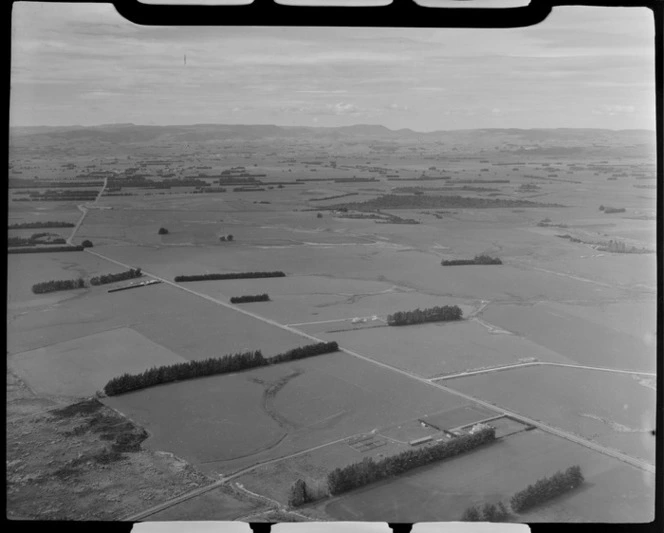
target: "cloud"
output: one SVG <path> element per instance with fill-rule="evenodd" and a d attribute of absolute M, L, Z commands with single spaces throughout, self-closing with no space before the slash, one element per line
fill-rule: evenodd
<path fill-rule="evenodd" d="M 408 111 L 410 106 L 406 105 L 401 105 L 396 103 L 392 103 L 384 107 L 387 109 L 393 111 Z"/>

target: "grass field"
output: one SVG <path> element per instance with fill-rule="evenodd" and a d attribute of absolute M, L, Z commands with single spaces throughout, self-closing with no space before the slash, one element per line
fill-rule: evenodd
<path fill-rule="evenodd" d="M 455 379 L 445 382 L 448 386 L 524 415 L 580 435 L 604 445 L 654 463 L 655 439 L 650 432 L 655 426 L 656 394 L 654 390 L 639 383 L 638 377 L 597 371 L 556 367 L 526 367 L 493 373 Z"/>
<path fill-rule="evenodd" d="M 266 357 L 309 343 L 307 339 L 202 299 L 166 284 L 160 284 L 137 289 L 108 294 L 104 287 L 97 287 L 88 291 L 83 291 L 76 297 L 44 308 L 18 312 L 13 316 L 8 336 L 8 352 L 13 353 L 24 352 L 81 337 L 82 328 L 89 335 L 121 327 L 130 327 L 149 339 L 188 360 L 209 358 L 249 350 L 261 349 Z M 117 265 L 113 265 L 113 270 L 118 271 Z"/>
<path fill-rule="evenodd" d="M 638 303 L 627 302 L 624 308 L 621 302 L 607 307 L 602 305 L 584 306 L 564 306 L 557 303 L 543 303 L 512 305 L 491 304 L 482 313 L 482 317 L 489 322 L 526 337 L 537 344 L 564 355 L 580 364 L 621 369 L 651 372 L 656 371 L 655 340 L 655 301 Z"/>
<path fill-rule="evenodd" d="M 515 363 L 522 359 L 534 358 L 545 361 L 560 362 L 569 362 L 569 360 L 526 339 L 514 335 L 493 333 L 477 321 L 423 324 L 400 327 L 387 327 L 343 332 L 342 334 L 320 334 L 322 338 L 333 339 L 343 335 L 343 346 L 372 358 L 425 377 L 434 377 L 466 370 Z"/>
<path fill-rule="evenodd" d="M 8 364 L 36 393 L 48 395 L 87 397 L 102 389 L 109 380 L 124 373 L 139 373 L 152 367 L 171 364 L 186 361 L 182 357 L 151 341 L 139 333 L 129 328 L 119 328 L 40 348 L 32 351 L 15 354 L 8 360 Z"/>
<path fill-rule="evenodd" d="M 225 376 L 217 376 L 161 386 L 104 400 L 145 426 L 154 435 L 146 444 L 159 449 L 165 449 L 218 472 L 231 472 L 248 465 L 282 456 L 339 439 L 458 406 L 465 402 L 442 391 L 342 353 L 335 353 Z"/>
<path fill-rule="evenodd" d="M 654 513 L 654 476 L 565 440 L 535 430 L 510 436 L 491 445 L 432 466 L 420 468 L 398 478 L 382 482 L 315 505 L 315 509 L 333 520 L 357 520 L 399 522 L 432 521 L 456 521 L 466 507 L 488 502 L 507 501 L 511 495 L 542 477 L 574 464 L 580 464 L 586 480 L 584 485 L 572 493 L 518 517 L 519 521 L 535 522 L 544 521 L 642 522 L 652 520 Z"/>

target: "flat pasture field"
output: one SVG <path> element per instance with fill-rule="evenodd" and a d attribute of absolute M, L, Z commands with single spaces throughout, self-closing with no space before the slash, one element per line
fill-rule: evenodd
<path fill-rule="evenodd" d="M 446 386 L 477 397 L 518 413 L 573 433 L 613 449 L 617 449 L 634 457 L 644 459 L 654 464 L 655 438 L 650 432 L 655 426 L 656 392 L 636 376 L 583 369 L 555 367 L 525 367 L 492 373 L 453 379 L 445 382 Z"/>
<path fill-rule="evenodd" d="M 8 359 L 8 366 L 38 394 L 63 396 L 86 397 L 93 395 L 98 391 L 111 379 L 124 373 L 140 373 L 152 367 L 183 362 L 186 360 L 129 328 L 119 328 L 56 344 L 28 352 L 16 354 Z"/>
<path fill-rule="evenodd" d="M 258 463 L 287 455 L 375 429 L 400 423 L 468 403 L 448 393 L 341 352 L 338 352 L 229 375 L 223 375 L 170 384 L 109 398 L 105 401 L 148 429 L 153 436 L 147 443 L 158 449 L 164 449 L 213 471 L 227 473 Z"/>
<path fill-rule="evenodd" d="M 93 276 L 101 274 L 121 272 L 125 269 L 115 264 L 83 252 L 52 252 L 40 254 L 8 254 L 8 309 L 37 306 L 47 302 L 64 300 L 82 294 L 83 290 L 66 291 L 42 294 L 34 294 L 31 287 L 37 283 L 53 280 L 67 280 Z M 37 232 L 42 230 L 32 230 Z"/>
<path fill-rule="evenodd" d="M 328 520 L 405 522 L 426 521 L 458 521 L 466 507 L 488 503 L 507 502 L 512 495 L 538 479 L 575 464 L 580 465 L 586 481 L 581 488 L 519 516 L 516 521 L 533 522 L 557 521 L 630 522 L 646 522 L 654 518 L 654 476 L 571 442 L 536 430 L 515 434 L 466 454 L 431 465 L 419 468 L 397 478 L 380 482 L 329 500 L 325 500 L 307 507 Z"/>
<path fill-rule="evenodd" d="M 340 338 L 344 347 L 374 359 L 413 373 L 430 378 L 475 369 L 517 363 L 521 360 L 533 358 L 544 361 L 570 363 L 568 359 L 519 336 L 492 332 L 478 322 L 471 320 L 459 322 L 445 322 L 361 329 L 339 333 L 321 333 L 320 337 L 331 340 Z"/>
<path fill-rule="evenodd" d="M 637 371 L 656 372 L 656 305 L 654 299 L 640 302 L 590 305 L 563 305 L 557 302 L 543 302 L 512 305 L 492 303 L 481 313 L 485 320 L 526 338 L 539 345 L 564 355 L 579 364 Z"/>
<path fill-rule="evenodd" d="M 188 360 L 204 359 L 250 350 L 262 350 L 266 357 L 303 345 L 311 344 L 311 340 L 203 299 L 167 284 L 160 284 L 108 294 L 105 285 L 82 291 L 73 298 L 40 309 L 34 308 L 15 313 L 9 324 L 7 350 L 11 353 L 23 352 L 121 327 L 130 327 L 152 341 Z M 111 271 L 121 270 L 116 264 L 109 263 Z"/>
<path fill-rule="evenodd" d="M 378 281 L 337 278 L 318 276 L 296 276 L 281 278 L 273 278 L 238 280 L 208 281 L 187 283 L 187 287 L 224 301 L 229 301 L 231 296 L 268 293 L 272 301 L 242 304 L 242 307 L 285 324 L 305 324 L 309 322 L 322 322 L 330 320 L 349 321 L 356 317 L 367 317 L 378 316 L 385 320 L 387 315 L 396 311 L 445 305 L 461 305 L 465 314 L 473 310 L 466 300 L 436 296 Z M 303 328 L 307 332 L 313 334 L 320 332 L 352 327 L 351 323 L 331 322 Z"/>
<path fill-rule="evenodd" d="M 77 207 L 75 202 L 52 202 L 9 202 L 8 207 L 8 223 L 11 224 L 27 222 L 39 222 L 54 221 L 76 223 L 81 216 L 81 212 Z M 35 229 L 34 232 L 49 231 L 48 227 L 47 229 Z"/>

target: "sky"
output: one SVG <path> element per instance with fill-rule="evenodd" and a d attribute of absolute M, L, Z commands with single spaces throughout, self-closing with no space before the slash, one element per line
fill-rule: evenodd
<path fill-rule="evenodd" d="M 134 25 L 119 15 L 111 4 L 62 4 L 16 2 L 13 9 L 10 120 L 11 126 L 62 125 L 91 125 L 117 123 L 164 125 L 207 123 L 234 124 L 264 124 L 336 127 L 355 124 L 380 124 L 392 129 L 407 128 L 424 131 L 482 128 L 655 128 L 654 25 L 651 12 L 644 8 L 558 7 L 540 24 L 526 28 L 492 29 L 440 29 L 260 27 L 167 27 Z"/>

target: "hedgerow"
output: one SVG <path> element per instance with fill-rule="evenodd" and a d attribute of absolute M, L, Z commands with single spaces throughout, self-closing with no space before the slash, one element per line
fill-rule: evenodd
<path fill-rule="evenodd" d="M 271 272 L 246 272 L 236 273 L 214 274 L 188 275 L 179 275 L 174 278 L 175 282 L 206 281 L 211 280 L 247 279 L 258 278 L 283 277 L 287 275 L 281 271 L 273 271 Z"/>
<path fill-rule="evenodd" d="M 25 247 L 23 248 L 9 249 L 7 252 L 8 254 L 17 253 L 21 254 L 26 253 L 37 253 L 60 252 L 66 252 L 83 251 L 84 247 L 82 246 L 47 246 L 42 247 L 29 248 Z"/>
<path fill-rule="evenodd" d="M 104 388 L 106 395 L 113 396 L 165 383 L 194 378 L 240 371 L 247 369 L 333 352 L 338 350 L 337 342 L 328 342 L 309 345 L 294 349 L 271 358 L 265 358 L 260 351 L 238 353 L 221 357 L 195 361 L 191 361 L 151 368 L 139 374 L 130 374 L 126 373 L 109 381 Z"/>
<path fill-rule="evenodd" d="M 117 274 L 107 274 L 93 277 L 90 280 L 91 285 L 101 285 L 140 277 L 143 275 L 140 268 L 135 269 L 131 269 Z"/>
<path fill-rule="evenodd" d="M 26 229 L 49 228 L 60 228 L 75 227 L 75 223 L 52 221 L 47 221 L 43 222 L 30 222 L 10 224 L 7 229 Z"/>
<path fill-rule="evenodd" d="M 393 326 L 397 326 L 414 324 L 427 322 L 442 321 L 449 321 L 460 320 L 463 314 L 461 308 L 454 306 L 438 306 L 431 308 L 422 310 L 418 309 L 410 311 L 397 312 L 387 316 L 388 325 Z"/>
<path fill-rule="evenodd" d="M 467 260 L 444 260 L 440 263 L 444 266 L 476 265 L 502 265 L 502 260 L 498 258 L 493 258 L 487 255 L 483 254 L 475 256 L 473 259 Z"/>
<path fill-rule="evenodd" d="M 231 297 L 230 302 L 234 304 L 240 303 L 255 302 L 266 301 L 270 301 L 270 296 L 266 293 L 262 294 L 256 295 L 248 295 L 236 297 Z"/>
<path fill-rule="evenodd" d="M 398 454 L 378 460 L 368 457 L 364 458 L 361 462 L 355 463 L 342 468 L 337 468 L 328 474 L 328 486 L 331 494 L 336 495 L 383 479 L 401 474 L 409 470 L 467 452 L 483 444 L 493 441 L 495 437 L 495 428 L 486 426 L 472 434 L 464 435 L 426 447 L 404 451 Z"/>
<path fill-rule="evenodd" d="M 40 294 L 80 288 L 85 288 L 85 283 L 82 277 L 74 280 L 54 280 L 38 283 L 32 286 L 32 292 L 36 294 Z"/>

